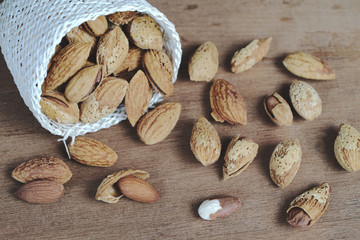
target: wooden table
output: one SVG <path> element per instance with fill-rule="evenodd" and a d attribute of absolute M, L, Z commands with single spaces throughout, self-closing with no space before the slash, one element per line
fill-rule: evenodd
<path fill-rule="evenodd" d="M 166 15 L 175 25 L 181 37 L 184 54 L 179 76 L 172 96 L 165 98 L 166 102 L 177 101 L 182 103 L 182 113 L 176 128 L 165 141 L 152 146 L 146 146 L 138 140 L 135 129 L 126 121 L 108 129 L 87 135 L 108 144 L 118 153 L 119 159 L 113 167 L 107 168 L 87 167 L 67 158 L 63 145 L 58 138 L 42 128 L 25 105 L 1 56 L 0 61 L 0 134 L 1 138 L 0 151 L 1 156 L 0 173 L 0 239 L 359 239 L 360 197 L 360 173 L 348 173 L 340 167 L 334 156 L 333 145 L 339 124 L 345 121 L 360 130 L 360 3 L 356 0 L 321 0 L 317 1 L 293 0 L 227 0 L 175 1 L 153 0 L 149 1 Z M 292 127 L 279 128 L 272 124 L 265 113 L 262 104 L 264 96 L 277 90 L 288 99 L 288 91 L 291 81 L 296 78 L 283 67 L 282 60 L 286 54 L 298 50 L 304 51 L 322 58 L 335 69 L 337 76 L 335 81 L 308 81 L 319 93 L 323 102 L 323 113 L 319 118 L 311 122 L 304 120 L 296 113 Z M 223 78 L 233 83 L 246 102 L 249 122 L 247 126 L 216 123 L 210 116 L 209 90 L 212 83 L 198 83 L 189 81 L 187 66 L 191 54 L 202 42 L 212 40 L 217 45 L 220 55 L 220 68 L 215 78 Z M 64 159 L 73 172 L 73 178 L 65 185 L 66 193 L 57 203 L 43 205 L 29 204 L 18 199 L 12 193 L 22 185 L 11 178 L 11 171 L 21 162 L 40 156 L 54 156 Z M 105 176 L 125 167 L 147 170 L 151 175 L 149 182 L 159 190 L 162 200 L 153 204 L 142 204 L 124 198 L 116 204 L 107 204 L 94 199 L 97 187 Z M 328 209 L 320 220 L 312 227 L 305 229 L 293 229 L 285 221 L 285 212 L 291 200 L 304 191 L 325 181 L 332 185 L 332 193 Z M 280 141 L 287 138 L 299 138 L 303 151 L 302 163 L 295 179 L 287 188 L 282 190 L 273 184 L 269 175 L 269 159 L 274 148 Z M 213 165 L 204 168 L 194 157 L 188 144 L 194 120 L 203 115 L 212 122 L 219 133 L 223 145 L 221 159 Z M 258 154 L 253 163 L 241 175 L 226 181 L 222 181 L 222 167 L 224 153 L 229 142 L 237 134 L 251 138 L 260 145 Z M 229 63 L 233 53 L 254 39 L 271 36 L 273 40 L 269 53 L 265 59 L 250 70 L 240 74 L 234 74 L 229 71 Z M 201 220 L 197 213 L 198 206 L 206 198 L 221 195 L 234 195 L 244 204 L 236 213 L 222 220 L 211 222 Z"/>

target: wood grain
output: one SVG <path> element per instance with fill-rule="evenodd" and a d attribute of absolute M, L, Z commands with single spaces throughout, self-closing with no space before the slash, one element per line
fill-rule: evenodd
<path fill-rule="evenodd" d="M 108 144 L 118 153 L 119 159 L 115 165 L 109 168 L 88 167 L 67 159 L 63 145 L 52 135 L 40 126 L 21 98 L 2 56 L 0 62 L 0 134 L 2 141 L 0 145 L 1 162 L 0 169 L 0 239 L 358 239 L 360 234 L 359 224 L 360 212 L 360 173 L 348 173 L 339 166 L 334 156 L 333 145 L 339 124 L 345 121 L 360 130 L 360 3 L 356 0 L 224 0 L 175 1 L 149 0 L 153 5 L 166 15 L 175 25 L 181 37 L 184 54 L 179 76 L 172 96 L 164 98 L 166 102 L 174 101 L 182 103 L 182 112 L 179 122 L 169 137 L 162 142 L 153 146 L 146 146 L 137 138 L 135 129 L 126 121 L 107 129 L 87 135 Z M 270 122 L 262 106 L 263 99 L 267 94 L 277 91 L 288 99 L 289 84 L 296 78 L 281 65 L 285 54 L 299 50 L 310 53 L 326 61 L 335 69 L 337 76 L 335 81 L 308 81 L 318 92 L 323 102 L 323 114 L 312 122 L 305 121 L 296 113 L 292 127 L 279 128 Z M 248 110 L 248 126 L 243 126 L 215 123 L 210 114 L 209 92 L 211 84 L 190 82 L 186 67 L 191 54 L 203 41 L 213 41 L 218 47 L 220 55 L 220 68 L 215 78 L 224 78 L 233 84 L 245 100 Z M 44 205 L 29 204 L 18 199 L 12 194 L 22 185 L 11 178 L 11 171 L 22 162 L 39 156 L 52 156 L 64 159 L 73 172 L 73 177 L 65 186 L 65 195 L 56 203 Z M 155 204 L 142 204 L 123 198 L 116 204 L 108 204 L 94 200 L 96 189 L 104 177 L 118 169 L 137 168 L 150 172 L 149 182 L 160 192 L 162 199 Z M 309 229 L 293 229 L 285 223 L 285 212 L 291 200 L 304 191 L 325 181 L 331 183 L 332 191 L 329 207 L 321 219 Z M 295 179 L 288 187 L 282 190 L 272 183 L 269 173 L 269 160 L 274 147 L 284 138 L 299 138 L 303 149 L 302 163 Z M 211 121 L 219 133 L 223 146 L 221 160 L 211 166 L 203 167 L 194 157 L 189 146 L 190 133 L 194 122 L 201 114 Z M 225 182 L 221 178 L 224 152 L 231 139 L 238 134 L 251 138 L 260 145 L 258 155 L 248 169 L 238 176 Z M 250 70 L 240 74 L 230 73 L 230 60 L 234 52 L 254 39 L 272 35 L 273 39 L 268 56 Z M 227 218 L 212 222 L 203 221 L 197 214 L 198 205 L 208 197 L 230 195 L 238 197 L 243 204 L 237 212 Z"/>

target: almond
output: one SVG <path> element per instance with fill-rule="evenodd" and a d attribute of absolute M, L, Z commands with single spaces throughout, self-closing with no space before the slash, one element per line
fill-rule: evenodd
<path fill-rule="evenodd" d="M 107 17 L 109 21 L 116 25 L 123 25 L 127 24 L 132 21 L 136 16 L 137 18 L 137 12 L 135 11 L 127 11 L 123 12 L 117 12 L 113 14 L 108 15 Z"/>
<path fill-rule="evenodd" d="M 292 73 L 297 76 L 302 77 L 307 79 L 318 80 L 332 80 L 336 78 L 336 75 L 333 69 L 331 68 L 324 62 L 320 59 L 309 54 L 302 52 L 296 52 L 291 54 L 290 54 L 284 59 L 283 63 L 286 68 Z"/>
<path fill-rule="evenodd" d="M 166 138 L 171 132 L 177 123 L 180 116 L 181 108 L 181 103 L 166 103 L 156 107 L 156 108 L 149 112 L 144 116 L 140 120 L 137 127 L 137 133 L 141 141 L 148 145 L 152 145 L 160 142 Z"/>
<path fill-rule="evenodd" d="M 223 218 L 228 216 L 233 213 L 241 206 L 241 202 L 235 197 L 227 196 L 229 197 L 223 197 L 206 200 L 199 206 L 198 213 L 201 218 L 205 220 L 215 220 L 219 218 Z"/>
<path fill-rule="evenodd" d="M 221 151 L 221 142 L 218 134 L 216 130 L 206 118 L 200 117 L 193 126 L 192 133 L 190 141 L 190 145 L 191 149 L 197 160 L 201 162 L 205 166 L 215 163 L 219 159 Z"/>
<path fill-rule="evenodd" d="M 21 164 L 14 169 L 12 173 L 12 177 L 18 181 L 24 183 L 30 182 L 34 180 L 40 180 L 42 179 L 53 180 L 63 184 L 70 180 L 72 174 L 69 168 L 65 163 L 65 162 L 58 158 L 50 157 L 45 157 L 41 158 L 38 158 L 27 161 Z"/>
<path fill-rule="evenodd" d="M 293 119 L 293 115 L 291 109 L 289 105 L 284 98 L 283 98 L 277 93 L 273 93 L 265 98 L 264 101 L 264 107 L 267 114 L 270 118 L 273 123 L 278 126 L 288 126 L 292 125 Z"/>
<path fill-rule="evenodd" d="M 160 200 L 160 197 L 158 193 L 154 187 L 144 180 L 138 177 L 130 175 L 122 178 L 118 181 L 118 185 L 121 193 L 128 198 L 138 202 L 148 203 L 153 202 Z"/>
<path fill-rule="evenodd" d="M 219 79 L 214 81 L 210 91 L 210 100 L 212 111 L 211 115 L 216 121 L 221 122 L 227 121 L 232 124 L 240 124 L 245 126 L 247 123 L 247 112 L 245 103 L 243 99 L 239 93 L 235 89 L 233 85 L 227 81 L 222 79 Z"/>
<path fill-rule="evenodd" d="M 128 53 L 124 61 L 120 66 L 119 68 L 114 71 L 114 75 L 116 76 L 124 72 L 129 72 L 137 69 L 141 67 L 142 59 L 144 54 L 144 50 L 134 47 L 136 48 L 130 48 Z"/>
<path fill-rule="evenodd" d="M 50 203 L 54 202 L 64 195 L 65 190 L 63 185 L 60 183 L 56 181 L 46 180 L 38 180 L 36 181 L 30 182 L 25 184 L 18 189 L 15 193 L 19 198 L 25 201 L 32 203 L 39 203 L 41 204 L 46 203 Z"/>
<path fill-rule="evenodd" d="M 87 21 L 84 25 L 85 29 L 92 35 L 96 37 L 103 35 L 107 30 L 108 28 L 108 24 L 107 20 L 105 16 L 100 16 L 94 20 Z"/>
<path fill-rule="evenodd" d="M 104 167 L 108 167 L 113 165 L 117 161 L 118 157 L 115 151 L 103 143 L 94 139 L 89 138 L 85 137 L 76 137 L 74 144 L 68 143 L 68 147 L 71 158 L 83 164 L 91 166 Z"/>

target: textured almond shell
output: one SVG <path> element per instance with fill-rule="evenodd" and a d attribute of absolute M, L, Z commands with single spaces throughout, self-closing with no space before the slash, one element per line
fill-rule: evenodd
<path fill-rule="evenodd" d="M 127 38 L 121 28 L 116 26 L 115 28 L 102 35 L 98 43 L 97 54 L 96 59 L 97 63 L 104 66 L 104 76 L 108 76 L 118 69 L 124 61 L 128 53 L 129 49 L 129 43 Z"/>
<path fill-rule="evenodd" d="M 154 88 L 164 96 L 170 96 L 173 92 L 173 85 L 172 81 L 173 73 L 173 69 L 172 64 L 170 59 L 165 52 L 161 51 L 153 50 L 149 50 L 144 54 L 143 61 L 143 67 L 148 79 Z"/>
<path fill-rule="evenodd" d="M 360 170 L 360 134 L 357 129 L 356 129 L 350 125 L 346 124 L 341 124 L 339 130 L 337 137 L 334 144 L 334 150 L 336 158 L 340 165 L 347 171 L 352 172 Z"/>
<path fill-rule="evenodd" d="M 291 84 L 289 93 L 292 104 L 295 109 L 300 116 L 307 120 L 311 121 L 315 119 L 321 115 L 322 109 L 322 102 L 316 90 L 309 84 L 303 81 L 296 80 Z"/>
<path fill-rule="evenodd" d="M 188 69 L 190 77 L 190 80 L 195 81 L 211 81 L 215 76 L 218 70 L 219 64 L 219 55 L 218 50 L 215 44 L 209 41 L 199 46 L 190 60 Z"/>
<path fill-rule="evenodd" d="M 166 138 L 171 132 L 175 126 L 179 119 L 181 111 L 181 103 L 176 103 L 170 102 L 172 103 L 166 103 L 158 106 L 154 109 L 141 118 L 138 124 L 137 129 L 137 133 L 141 141 L 148 145 L 152 145 L 160 142 Z"/>
<path fill-rule="evenodd" d="M 319 186 L 313 188 L 303 193 L 297 197 L 290 203 L 290 207 L 287 209 L 287 213 L 293 208 L 297 207 L 303 210 L 311 219 L 309 226 L 313 225 L 324 213 L 328 206 L 331 192 L 331 188 L 329 183 L 324 183 Z"/>
<path fill-rule="evenodd" d="M 69 102 L 63 95 L 57 92 L 49 92 L 44 94 L 43 94 L 40 101 L 40 105 L 42 110 L 47 116 L 53 120 L 63 124 L 73 124 L 79 122 L 79 108 L 77 104 Z M 56 99 L 55 101 L 53 100 Z"/>
<path fill-rule="evenodd" d="M 296 52 L 291 54 L 290 54 L 284 59 L 283 63 L 286 68 L 292 73 L 297 76 L 302 77 L 307 79 L 318 80 L 332 80 L 336 78 L 336 75 L 333 69 L 331 68 L 324 62 L 320 59 L 309 54 L 302 52 Z"/>
<path fill-rule="evenodd" d="M 34 180 L 45 179 L 49 180 L 53 180 L 63 184 L 70 180 L 72 176 L 71 171 L 64 161 L 58 158 L 52 157 L 44 157 L 42 158 L 38 158 L 27 161 L 21 164 L 14 169 L 12 173 L 12 177 L 18 181 L 24 183 L 30 182 Z"/>
<path fill-rule="evenodd" d="M 254 40 L 244 48 L 239 51 L 235 52 L 235 53 L 231 61 L 231 71 L 235 73 L 239 73 L 247 70 L 251 68 L 257 63 L 263 59 L 267 54 L 269 50 L 272 39 L 271 37 L 267 38 L 261 39 L 256 39 Z"/>
<path fill-rule="evenodd" d="M 302 154 L 302 150 L 298 139 L 289 139 L 281 142 L 277 145 L 272 154 L 269 165 L 270 169 L 270 174 L 271 178 L 276 185 L 282 188 L 286 187 L 291 183 L 295 176 L 300 166 Z"/>
<path fill-rule="evenodd" d="M 128 82 L 122 79 L 113 77 L 106 77 L 102 82 L 96 89 L 94 93 L 81 104 L 81 113 L 80 118 L 83 123 L 89 123 L 94 122 L 102 118 L 111 113 L 113 113 L 120 104 L 124 98 L 128 87 Z"/>
<path fill-rule="evenodd" d="M 127 11 L 125 12 L 117 12 L 113 14 L 111 14 L 107 16 L 108 20 L 114 24 L 119 25 L 123 25 L 127 24 L 132 21 L 136 16 L 137 18 L 137 12 L 135 11 Z"/>
<path fill-rule="evenodd" d="M 128 26 L 128 30 L 131 38 L 134 44 L 138 47 L 142 49 L 154 49 L 159 51 L 163 48 L 163 44 L 162 33 L 160 27 L 154 19 L 147 15 L 139 16 L 133 19 L 131 23 Z"/>
<path fill-rule="evenodd" d="M 84 24 L 85 29 L 92 35 L 96 37 L 103 35 L 107 30 L 108 29 L 108 25 L 107 18 L 104 16 L 100 16 L 94 20 L 90 20 L 85 23 Z"/>
<path fill-rule="evenodd" d="M 258 151 L 258 144 L 249 139 L 240 139 L 239 135 L 233 139 L 230 143 L 225 154 L 224 158 L 225 162 L 223 168 L 223 175 L 224 181 L 239 174 L 245 170 L 252 162 L 256 156 Z"/>
<path fill-rule="evenodd" d="M 243 99 L 240 94 L 236 91 L 234 86 L 226 80 L 220 79 L 216 79 L 213 84 L 210 91 L 210 100 L 212 111 L 211 115 L 217 122 L 222 122 L 226 121 L 232 124 L 240 124 L 245 126 L 247 123 L 247 112 L 245 103 Z"/>
<path fill-rule="evenodd" d="M 219 159 L 221 151 L 221 142 L 218 134 L 216 130 L 206 118 L 200 117 L 193 126 L 192 133 L 190 141 L 190 145 L 191 149 L 197 160 L 201 162 L 205 166 L 215 163 Z"/>
<path fill-rule="evenodd" d="M 292 125 L 293 119 L 293 115 L 290 107 L 286 100 L 279 95 L 278 93 L 273 93 L 275 94 L 269 95 L 274 97 L 280 102 L 273 109 L 269 110 L 266 104 L 266 102 L 267 98 L 264 99 L 264 107 L 267 114 L 270 118 L 272 122 L 278 126 L 288 126 Z"/>
<path fill-rule="evenodd" d="M 142 59 L 142 58 L 144 54 L 144 50 L 136 47 L 134 48 L 130 48 L 126 57 L 124 61 L 119 68 L 114 71 L 114 75 L 118 75 L 120 73 L 129 71 L 127 72 L 129 72 L 141 67 Z"/>
<path fill-rule="evenodd" d="M 90 138 L 84 137 L 76 137 L 74 144 L 68 143 L 68 147 L 71 158 L 75 160 L 80 163 L 91 166 L 104 167 L 108 167 L 113 165 L 117 161 L 118 157 L 115 151 L 103 143 L 99 141 Z"/>
<path fill-rule="evenodd" d="M 121 197 L 123 196 L 115 185 L 118 180 L 126 176 L 131 175 L 138 177 L 144 180 L 148 179 L 150 174 L 145 171 L 139 170 L 134 170 L 130 169 L 128 170 L 122 170 L 120 171 L 107 176 L 101 183 L 98 188 L 96 194 L 95 198 L 96 200 L 100 200 L 109 203 L 114 203 L 118 202 Z"/>
<path fill-rule="evenodd" d="M 131 125 L 134 126 L 144 113 L 145 113 L 149 106 L 150 101 L 152 97 L 152 93 L 153 93 L 147 78 L 143 71 L 139 70 L 130 81 L 125 98 L 125 108 L 126 114 Z"/>
<path fill-rule="evenodd" d="M 96 38 L 92 36 L 85 30 L 84 30 L 82 26 L 77 26 L 79 27 L 76 27 L 71 30 L 66 34 L 66 38 L 69 42 L 70 44 L 77 43 L 87 43 L 85 42 L 91 43 L 91 47 L 92 49 L 95 47 L 96 43 Z"/>
<path fill-rule="evenodd" d="M 77 71 L 81 69 L 86 62 L 89 56 L 91 48 L 91 43 L 76 43 L 68 45 L 64 48 L 54 57 L 52 66 L 51 66 L 43 85 L 43 91 L 48 92 L 53 90 L 71 78 Z"/>

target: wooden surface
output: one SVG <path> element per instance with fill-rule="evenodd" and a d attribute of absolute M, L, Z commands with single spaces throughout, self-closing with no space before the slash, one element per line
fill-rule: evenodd
<path fill-rule="evenodd" d="M 340 0 L 305 1 L 301 0 L 227 0 L 177 1 L 151 0 L 150 2 L 166 15 L 175 24 L 183 45 L 183 62 L 173 95 L 164 101 L 179 101 L 182 105 L 182 114 L 176 127 L 166 140 L 153 146 L 146 146 L 138 140 L 135 129 L 126 121 L 110 128 L 88 135 L 109 145 L 118 153 L 119 159 L 113 167 L 107 168 L 88 167 L 67 159 L 63 145 L 52 135 L 42 128 L 24 104 L 2 57 L 0 59 L 0 152 L 1 156 L 0 173 L 0 239 L 359 239 L 360 197 L 360 173 L 348 173 L 340 167 L 334 156 L 333 145 L 339 124 L 345 121 L 360 130 L 360 14 L 360 2 Z M 266 115 L 262 106 L 263 97 L 269 93 L 278 91 L 288 99 L 288 86 L 294 78 L 281 64 L 286 53 L 301 50 L 315 55 L 325 60 L 335 69 L 337 76 L 335 81 L 308 81 L 319 93 L 323 102 L 323 114 L 311 123 L 294 114 L 294 122 L 291 127 L 279 128 L 272 124 Z M 215 123 L 210 115 L 209 91 L 211 84 L 190 82 L 187 72 L 187 66 L 190 55 L 198 45 L 207 40 L 213 41 L 218 47 L 220 55 L 220 68 L 215 78 L 223 78 L 233 83 L 245 100 L 248 110 L 248 126 Z M 57 203 L 45 205 L 29 204 L 18 199 L 12 193 L 22 185 L 11 178 L 11 171 L 21 162 L 40 156 L 55 156 L 64 159 L 73 172 L 73 178 L 65 185 L 66 193 Z M 95 191 L 103 178 L 117 170 L 126 168 L 136 168 L 148 171 L 151 175 L 149 182 L 158 189 L 162 197 L 161 201 L 153 204 L 141 204 L 124 198 L 115 205 L 94 200 Z M 332 193 L 328 209 L 320 220 L 312 227 L 305 229 L 292 229 L 285 221 L 285 212 L 291 200 L 304 191 L 325 181 L 332 185 Z M 275 186 L 270 179 L 268 165 L 272 151 L 279 142 L 287 138 L 299 138 L 303 149 L 302 163 L 295 179 L 286 189 L 282 190 Z M 219 132 L 223 145 L 221 159 L 212 166 L 204 167 L 194 158 L 189 146 L 189 139 L 194 121 L 201 115 L 207 117 Z M 225 150 L 232 137 L 238 134 L 251 138 L 260 145 L 259 152 L 253 163 L 239 176 L 224 182 L 221 169 Z M 271 35 L 273 39 L 268 56 L 248 72 L 236 75 L 229 71 L 229 62 L 234 52 L 254 39 Z M 197 213 L 198 206 L 206 198 L 221 195 L 234 195 L 244 204 L 236 213 L 222 220 L 210 222 L 200 219 Z"/>

